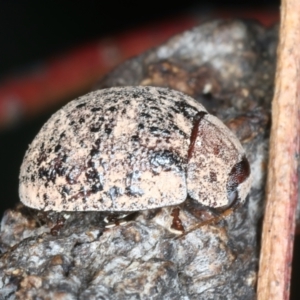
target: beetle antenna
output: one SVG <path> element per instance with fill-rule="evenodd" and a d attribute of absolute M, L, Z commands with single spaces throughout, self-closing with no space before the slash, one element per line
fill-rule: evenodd
<path fill-rule="evenodd" d="M 184 237 L 191 232 L 202 227 L 206 225 L 215 224 L 216 224 L 231 214 L 232 214 L 235 209 L 236 208 L 232 207 L 226 210 L 219 215 L 212 218 L 208 220 L 195 225 L 196 226 L 193 226 L 182 234 L 181 235 L 174 238 L 175 240 L 180 239 Z"/>

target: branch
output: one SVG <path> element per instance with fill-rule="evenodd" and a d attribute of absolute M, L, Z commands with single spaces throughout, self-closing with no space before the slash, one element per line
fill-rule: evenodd
<path fill-rule="evenodd" d="M 300 38 L 300 0 L 283 0 L 281 8 L 281 21 L 275 87 L 275 92 L 272 105 L 272 125 L 270 141 L 270 150 L 266 200 L 266 209 L 263 226 L 262 242 L 258 280 L 257 300 L 274 299 L 289 299 L 291 270 L 295 225 L 295 216 L 297 201 L 297 160 L 299 139 L 298 134 L 299 130 L 300 80 L 299 74 L 300 60 L 299 50 Z"/>

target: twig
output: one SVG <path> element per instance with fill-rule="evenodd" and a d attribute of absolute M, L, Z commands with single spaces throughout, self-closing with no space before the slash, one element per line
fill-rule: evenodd
<path fill-rule="evenodd" d="M 266 200 L 266 209 L 263 226 L 262 240 L 257 295 L 258 300 L 289 299 L 291 269 L 295 224 L 295 216 L 297 201 L 297 161 L 299 136 L 300 74 L 299 70 L 300 66 L 300 0 L 282 0 L 281 9 L 281 19 L 275 87 L 275 92 L 272 105 L 272 125 L 270 143 L 270 150 Z"/>

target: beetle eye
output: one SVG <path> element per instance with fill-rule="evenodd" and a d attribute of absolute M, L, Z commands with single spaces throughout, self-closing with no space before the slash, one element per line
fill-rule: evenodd
<path fill-rule="evenodd" d="M 239 196 L 238 190 L 238 186 L 242 183 L 249 177 L 250 173 L 250 166 L 248 161 L 244 155 L 241 161 L 234 165 L 229 174 L 229 177 L 227 183 L 227 190 L 228 204 L 226 208 L 234 207 L 238 204 Z"/>

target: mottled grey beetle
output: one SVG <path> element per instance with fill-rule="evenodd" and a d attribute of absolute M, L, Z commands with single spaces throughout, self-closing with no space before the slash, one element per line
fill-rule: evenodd
<path fill-rule="evenodd" d="M 241 144 L 231 131 L 217 118 L 209 114 L 202 105 L 183 93 L 169 89 L 140 86 L 104 89 L 92 92 L 69 103 L 57 112 L 47 121 L 33 141 L 26 153 L 20 172 L 20 198 L 25 205 L 41 210 L 68 211 L 137 211 L 181 204 L 189 196 L 203 205 L 214 208 L 221 207 L 225 209 L 244 202 L 250 188 L 250 168 Z"/>

